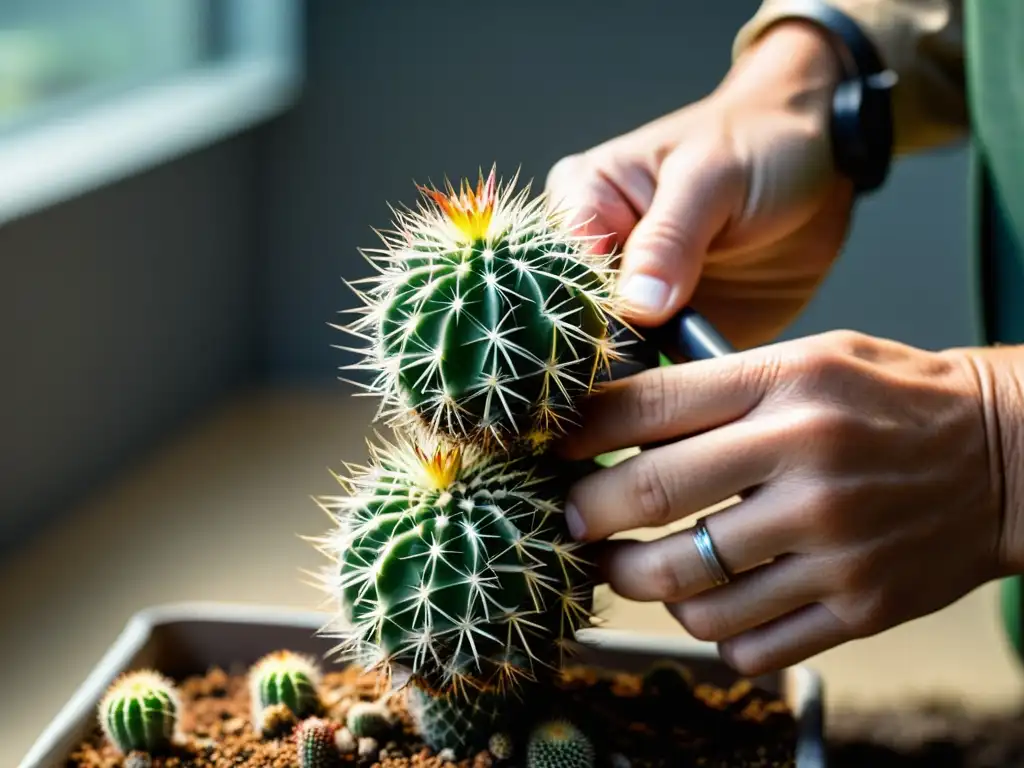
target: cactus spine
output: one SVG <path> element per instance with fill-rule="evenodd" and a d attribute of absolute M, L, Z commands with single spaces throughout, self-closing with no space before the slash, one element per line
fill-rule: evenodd
<path fill-rule="evenodd" d="M 527 745 L 527 768 L 593 768 L 596 760 L 596 752 L 590 739 L 572 722 L 560 718 L 541 723 L 532 730 Z"/>
<path fill-rule="evenodd" d="M 395 211 L 395 232 L 381 234 L 385 247 L 363 251 L 379 271 L 368 290 L 355 290 L 364 303 L 362 318 L 343 328 L 371 343 L 358 351 L 365 360 L 352 368 L 372 371 L 377 376 L 366 388 L 382 397 L 382 410 L 395 424 L 412 416 L 456 442 L 482 442 L 507 448 L 520 444 L 542 446 L 576 419 L 576 401 L 591 390 L 602 371 L 621 356 L 613 322 L 623 325 L 609 255 L 598 255 L 593 247 L 596 237 L 581 234 L 578 227 L 569 225 L 566 211 L 549 210 L 545 194 L 528 201 L 529 185 L 513 195 L 517 177 L 507 184 L 497 181 L 493 167 L 485 182 L 481 174 L 475 193 L 466 181 L 458 193 L 449 184 L 446 192 L 420 187 L 425 199 L 417 208 Z"/>
<path fill-rule="evenodd" d="M 335 723 L 315 717 L 311 717 L 302 721 L 296 726 L 294 735 L 299 763 L 299 768 L 334 768 L 341 764 L 340 754 L 335 744 L 335 738 L 338 727 Z"/>
<path fill-rule="evenodd" d="M 151 754 L 159 752 L 170 746 L 176 733 L 178 715 L 181 709 L 180 698 L 172 682 L 167 678 L 152 670 L 140 670 L 126 673 L 118 678 L 110 687 L 99 704 L 99 722 L 106 739 L 124 755 L 136 750 Z"/>
<path fill-rule="evenodd" d="M 249 683 L 253 725 L 256 730 L 266 732 L 273 729 L 266 715 L 283 707 L 287 709 L 295 719 L 301 720 L 319 713 L 322 706 L 318 690 L 321 677 L 319 669 L 311 659 L 287 650 L 280 650 L 266 655 L 253 665 L 249 673 Z"/>
<path fill-rule="evenodd" d="M 336 629 L 340 655 L 365 667 L 389 671 L 397 664 L 422 686 L 440 693 L 513 688 L 559 666 L 565 642 L 589 621 L 587 572 L 560 514 L 567 484 L 561 476 L 544 476 L 534 460 L 486 454 L 467 446 L 460 448 L 425 439 L 370 445 L 371 467 L 355 469 L 342 483 L 351 491 L 347 496 L 319 500 L 337 524 L 334 534 L 321 542 L 321 549 L 338 564 L 324 575 L 327 587 L 341 602 L 341 619 Z"/>

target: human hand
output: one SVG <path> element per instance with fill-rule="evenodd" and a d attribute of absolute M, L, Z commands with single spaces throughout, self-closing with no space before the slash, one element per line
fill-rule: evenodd
<path fill-rule="evenodd" d="M 572 489 L 565 512 L 576 539 L 597 542 L 599 569 L 613 591 L 630 600 L 661 602 L 694 637 L 720 643 L 721 655 L 741 673 L 753 675 L 790 665 L 852 639 L 868 636 L 943 607 L 982 584 L 1020 568 L 1021 532 L 1004 513 L 1004 471 L 1001 447 L 993 391 L 1015 391 L 1009 383 L 998 384 L 982 356 L 962 351 L 929 352 L 851 332 L 834 332 L 707 360 L 650 370 L 603 386 L 586 402 L 580 428 L 562 441 L 561 452 L 569 459 L 585 459 L 613 450 L 674 440 L 581 479 Z M 607 537 L 634 529 L 667 525 L 741 494 L 743 500 L 705 517 L 707 529 L 732 582 L 714 587 L 687 530 L 647 542 Z"/>
<path fill-rule="evenodd" d="M 736 347 L 747 347 L 773 339 L 805 305 L 828 271 L 846 235 L 852 202 L 852 185 L 835 172 L 829 138 L 832 93 L 840 71 L 823 36 L 799 22 L 784 22 L 773 28 L 738 61 L 722 84 L 709 97 L 580 154 L 561 159 L 550 171 L 546 187 L 553 203 L 573 210 L 576 223 L 591 220 L 582 230 L 591 235 L 613 234 L 599 241 L 599 251 L 623 250 L 620 268 L 624 297 L 633 305 L 627 319 L 637 325 L 660 325 L 685 304 L 704 314 Z"/>

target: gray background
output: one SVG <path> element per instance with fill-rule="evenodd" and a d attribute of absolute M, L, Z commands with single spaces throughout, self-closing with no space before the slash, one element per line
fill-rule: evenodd
<path fill-rule="evenodd" d="M 366 271 L 356 248 L 376 245 L 371 227 L 389 226 L 388 202 L 412 202 L 414 180 L 457 178 L 496 162 L 505 175 L 518 166 L 539 188 L 554 161 L 707 94 L 728 68 L 730 43 L 738 27 L 756 10 L 757 2 L 541 2 L 346 2 L 311 0 L 307 17 L 308 89 L 297 109 L 270 124 L 176 162 L 0 229 L 0 339 L 6 364 L 0 382 L 0 549 L 37 530 L 63 505 L 120 471 L 169 433 L 181 428 L 243 387 L 270 383 L 330 387 L 344 395 L 337 368 L 348 360 L 332 346 L 347 340 L 327 326 L 352 300 L 341 278 Z M 966 231 L 966 160 L 961 147 L 900 163 L 886 189 L 859 209 L 847 249 L 824 289 L 787 336 L 846 326 L 928 348 L 975 343 Z"/>

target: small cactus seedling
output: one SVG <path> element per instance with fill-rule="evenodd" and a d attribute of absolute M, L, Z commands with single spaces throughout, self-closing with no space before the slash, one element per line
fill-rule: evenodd
<path fill-rule="evenodd" d="M 415 686 L 410 686 L 408 704 L 410 713 L 424 742 L 435 752 L 449 750 L 460 759 L 468 758 L 474 753 L 487 747 L 496 726 L 504 723 L 516 702 L 495 693 L 482 693 L 469 697 L 453 694 L 439 696 Z"/>
<path fill-rule="evenodd" d="M 178 716 L 181 709 L 180 698 L 172 682 L 167 678 L 152 670 L 140 670 L 126 673 L 117 679 L 108 690 L 99 705 L 99 722 L 106 739 L 123 754 L 139 751 L 154 755 L 170 746 L 176 734 Z"/>
<path fill-rule="evenodd" d="M 365 702 L 361 701 L 355 703 L 349 708 L 346 718 L 346 726 L 355 738 L 370 737 L 379 739 L 389 731 L 393 724 L 392 718 L 385 706 L 375 702 Z"/>
<path fill-rule="evenodd" d="M 449 184 L 446 192 L 420 187 L 425 200 L 414 209 L 396 211 L 395 232 L 380 235 L 386 247 L 363 252 L 379 271 L 360 295 L 363 317 L 343 329 L 370 342 L 368 348 L 353 350 L 365 358 L 351 368 L 371 370 L 377 377 L 364 387 L 382 397 L 381 413 L 389 413 L 393 424 L 412 417 L 457 442 L 471 441 L 506 447 L 522 444 L 542 446 L 576 420 L 576 403 L 622 355 L 615 324 L 625 327 L 613 276 L 612 254 L 598 254 L 593 245 L 600 237 L 582 234 L 579 226 L 569 224 L 568 212 L 552 209 L 545 194 L 529 200 L 529 185 L 513 195 L 517 177 L 506 184 L 497 180 L 493 168 L 485 181 L 481 174 L 475 193 L 466 180 L 458 193 Z"/>
<path fill-rule="evenodd" d="M 574 724 L 567 720 L 559 718 L 542 723 L 533 729 L 528 740 L 526 768 L 594 768 L 596 759 L 596 751 L 590 739 Z"/>
<path fill-rule="evenodd" d="M 652 664 L 643 676 L 642 686 L 645 694 L 658 696 L 667 701 L 681 701 L 693 695 L 694 680 L 691 672 L 685 667 L 673 661 L 666 660 Z"/>
<path fill-rule="evenodd" d="M 315 717 L 311 717 L 302 721 L 296 726 L 294 734 L 299 764 L 299 768 L 335 768 L 341 764 L 341 757 L 335 742 L 338 725 L 330 721 Z"/>
<path fill-rule="evenodd" d="M 268 729 L 266 718 L 268 710 L 277 707 L 286 707 L 297 721 L 320 713 L 322 709 L 318 688 L 321 677 L 319 669 L 311 659 L 287 650 L 281 650 L 266 655 L 254 664 L 249 673 L 249 683 L 253 725 L 256 730 L 266 733 Z"/>
<path fill-rule="evenodd" d="M 589 570 L 569 535 L 561 511 L 568 484 L 561 472 L 543 473 L 536 458 L 481 453 L 471 446 L 453 447 L 441 441 L 428 445 L 426 436 L 418 442 L 404 441 L 372 448 L 372 465 L 340 481 L 352 491 L 348 496 L 319 500 L 338 525 L 334 534 L 321 541 L 321 549 L 337 564 L 321 577 L 341 608 L 336 632 L 341 655 L 363 667 L 390 671 L 393 665 L 408 671 L 410 679 L 440 694 L 452 691 L 510 689 L 557 668 L 568 640 L 591 619 Z"/>
<path fill-rule="evenodd" d="M 514 753 L 514 743 L 512 737 L 507 732 L 497 732 L 492 735 L 488 741 L 488 750 L 495 760 L 504 761 L 510 760 Z"/>

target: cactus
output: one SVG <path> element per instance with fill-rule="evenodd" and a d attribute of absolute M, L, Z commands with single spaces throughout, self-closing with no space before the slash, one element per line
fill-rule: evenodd
<path fill-rule="evenodd" d="M 659 696 L 668 701 L 681 701 L 693 696 L 694 686 L 694 679 L 689 669 L 675 661 L 663 660 L 653 664 L 644 672 L 642 680 L 642 689 L 646 696 Z"/>
<path fill-rule="evenodd" d="M 596 752 L 590 739 L 575 725 L 567 720 L 558 718 L 541 723 L 533 729 L 528 740 L 526 768 L 593 768 L 596 760 Z"/>
<path fill-rule="evenodd" d="M 123 674 L 110 686 L 100 703 L 98 717 L 101 728 L 107 740 L 123 754 L 140 751 L 152 754 L 160 752 L 170 746 L 177 732 L 178 715 L 181 710 L 179 694 L 170 680 L 157 672 L 146 669 Z"/>
<path fill-rule="evenodd" d="M 365 737 L 380 738 L 390 730 L 393 724 L 390 714 L 386 708 L 380 704 L 373 702 L 364 702 L 360 701 L 353 704 L 348 710 L 346 718 L 346 725 L 352 735 L 358 738 Z"/>
<path fill-rule="evenodd" d="M 341 764 L 340 754 L 335 744 L 335 738 L 338 727 L 335 723 L 316 717 L 311 717 L 302 721 L 296 726 L 294 734 L 299 764 L 299 768 L 333 768 Z"/>
<path fill-rule="evenodd" d="M 488 741 L 488 750 L 493 758 L 500 761 L 506 761 L 511 759 L 514 753 L 514 743 L 512 738 L 507 732 L 497 732 L 492 735 Z"/>
<path fill-rule="evenodd" d="M 296 719 L 301 720 L 320 713 L 322 709 L 318 688 L 321 677 L 319 669 L 311 659 L 287 650 L 280 650 L 266 655 L 254 664 L 249 672 L 249 684 L 253 727 L 267 736 L 276 729 L 267 719 L 268 712 L 284 706 Z M 275 722 L 281 718 L 275 715 Z"/>
<path fill-rule="evenodd" d="M 579 227 L 568 224 L 567 211 L 551 210 L 545 194 L 529 200 L 529 185 L 513 196 L 518 174 L 507 184 L 496 180 L 493 167 L 485 182 L 481 173 L 475 193 L 465 180 L 459 193 L 419 187 L 425 199 L 414 209 L 394 210 L 396 231 L 380 234 L 385 248 L 363 250 L 380 273 L 361 282 L 373 283 L 366 291 L 353 288 L 364 304 L 359 320 L 339 328 L 371 342 L 367 348 L 350 350 L 362 356 L 360 362 L 348 368 L 373 371 L 375 378 L 363 387 L 382 397 L 381 414 L 389 414 L 392 425 L 413 418 L 457 442 L 475 442 L 506 447 L 519 445 L 542 446 L 576 420 L 576 403 L 621 356 L 622 342 L 616 339 L 622 306 L 613 281 L 612 254 L 598 254 L 593 246 L 598 237 L 581 234 Z"/>
<path fill-rule="evenodd" d="M 371 444 L 372 466 L 354 470 L 349 478 L 337 478 L 351 492 L 345 497 L 321 497 L 318 502 L 338 523 L 334 534 L 320 541 L 320 549 L 338 564 L 322 575 L 322 582 L 341 605 L 335 633 L 341 640 L 337 649 L 343 659 L 389 674 L 396 665 L 409 673 L 410 679 L 441 694 L 451 691 L 511 689 L 558 668 L 565 646 L 590 619 L 588 566 L 569 537 L 561 511 L 569 480 L 553 463 L 551 477 L 541 472 L 536 459 L 483 453 L 470 446 L 457 447 L 422 436 L 417 443 L 401 437 L 397 443 Z"/>
<path fill-rule="evenodd" d="M 507 719 L 512 709 L 510 700 L 495 693 L 482 693 L 466 696 L 456 694 L 438 695 L 414 685 L 409 688 L 408 709 L 424 742 L 435 752 L 450 750 L 461 760 L 487 747 L 496 727 Z"/>

